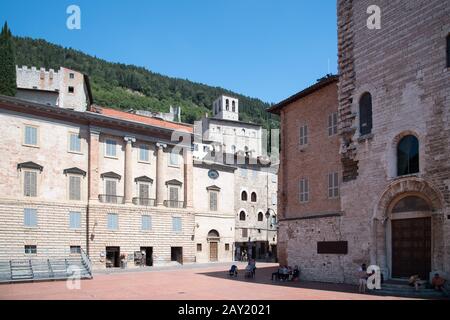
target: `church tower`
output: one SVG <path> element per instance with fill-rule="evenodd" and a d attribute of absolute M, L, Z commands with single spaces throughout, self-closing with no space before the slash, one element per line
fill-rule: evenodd
<path fill-rule="evenodd" d="M 235 98 L 223 95 L 216 99 L 213 103 L 213 118 L 227 120 L 239 121 L 239 100 Z"/>

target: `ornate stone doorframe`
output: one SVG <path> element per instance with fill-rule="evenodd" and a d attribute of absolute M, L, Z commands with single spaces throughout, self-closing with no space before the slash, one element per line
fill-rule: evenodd
<path fill-rule="evenodd" d="M 443 248 L 442 230 L 436 230 L 434 220 L 442 216 L 443 197 L 439 190 L 426 180 L 415 176 L 413 177 L 405 177 L 396 179 L 390 183 L 380 197 L 374 209 L 371 221 L 370 263 L 378 265 L 381 269 L 386 280 L 390 277 L 391 273 L 390 266 L 390 247 L 389 224 L 390 226 L 389 215 L 394 204 L 403 197 L 411 195 L 419 197 L 425 200 L 429 205 L 431 209 L 432 229 L 432 269 L 440 269 L 441 265 L 436 265 L 435 254 L 437 248 Z"/>

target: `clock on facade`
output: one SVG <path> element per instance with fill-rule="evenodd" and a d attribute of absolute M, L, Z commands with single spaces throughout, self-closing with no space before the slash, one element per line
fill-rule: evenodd
<path fill-rule="evenodd" d="M 219 172 L 216 170 L 211 169 L 211 170 L 208 171 L 208 174 L 209 178 L 213 179 L 217 179 L 219 176 Z"/>

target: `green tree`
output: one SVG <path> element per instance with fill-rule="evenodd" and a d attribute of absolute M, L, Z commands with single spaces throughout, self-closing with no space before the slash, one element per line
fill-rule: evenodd
<path fill-rule="evenodd" d="M 14 52 L 13 41 L 11 32 L 8 27 L 7 23 L 6 21 L 0 34 L 0 94 L 10 96 L 15 96 L 16 92 L 16 78 L 15 57 Z"/>

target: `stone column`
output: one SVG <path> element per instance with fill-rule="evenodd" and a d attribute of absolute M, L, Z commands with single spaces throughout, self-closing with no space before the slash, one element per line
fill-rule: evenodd
<path fill-rule="evenodd" d="M 99 175 L 99 154 L 100 148 L 99 143 L 100 131 L 99 129 L 90 127 L 89 130 L 89 152 L 88 156 L 89 160 L 88 164 L 89 178 L 89 184 L 88 188 L 89 192 L 89 202 L 98 202 L 99 198 L 99 180 L 100 182 Z"/>
<path fill-rule="evenodd" d="M 136 140 L 135 138 L 130 136 L 125 136 L 124 139 L 126 143 L 125 150 L 125 173 L 124 177 L 125 189 L 124 191 L 125 201 L 126 204 L 132 203 L 133 191 L 133 169 L 132 148 L 132 144 L 137 141 Z"/>
<path fill-rule="evenodd" d="M 192 208 L 193 206 L 193 162 L 192 151 L 189 147 L 185 147 L 183 151 L 184 161 L 184 200 L 186 204 L 186 208 Z"/>
<path fill-rule="evenodd" d="M 161 206 L 163 206 L 165 198 L 165 189 L 164 185 L 165 181 L 165 166 L 166 164 L 164 150 L 167 146 L 167 145 L 162 143 L 158 143 L 156 144 L 157 150 L 157 154 L 156 187 L 156 205 L 160 207 Z"/>

